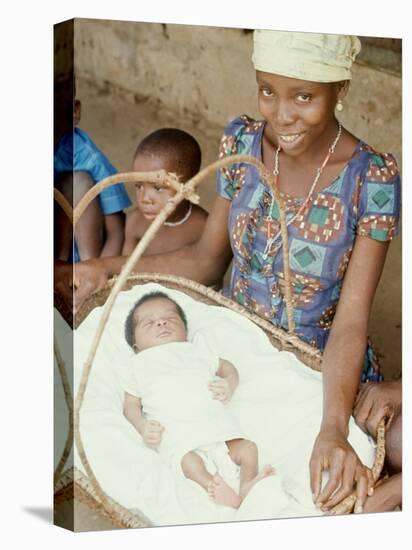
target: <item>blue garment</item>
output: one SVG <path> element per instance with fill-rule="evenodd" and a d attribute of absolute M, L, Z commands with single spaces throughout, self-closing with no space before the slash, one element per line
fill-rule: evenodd
<path fill-rule="evenodd" d="M 296 216 L 304 200 L 281 192 L 284 199 L 287 220 L 295 219 L 288 227 L 289 253 L 294 311 L 295 331 L 300 338 L 319 349 L 324 350 L 329 335 L 354 242 L 357 235 L 381 241 L 390 241 L 399 232 L 400 200 L 400 178 L 395 160 L 391 155 L 378 153 L 359 140 L 352 156 L 335 180 L 313 195 L 303 212 Z M 235 300 L 275 325 L 288 328 L 285 306 L 283 256 L 279 235 L 280 227 L 280 215 L 270 186 L 262 179 L 254 166 L 244 163 L 225 167 L 219 171 L 217 182 L 218 195 L 231 202 L 228 225 L 233 255 L 233 264 L 230 285 L 227 293 Z M 220 158 L 236 154 L 249 155 L 261 160 L 262 141 L 265 123 L 242 116 L 231 122 L 224 131 L 220 147 Z M 380 381 L 381 376 L 373 350 L 369 347 L 365 360 L 362 380 Z"/>
<path fill-rule="evenodd" d="M 54 156 L 54 170 L 55 180 L 62 172 L 79 172 L 81 171 L 89 173 L 95 184 L 96 183 L 118 172 L 109 160 L 95 144 L 85 132 L 79 128 L 75 128 L 73 132 L 65 134 L 58 143 Z M 131 206 L 131 202 L 123 184 L 119 183 L 104 190 L 99 195 L 99 203 L 103 215 L 107 215 L 122 211 Z M 73 244 L 73 258 L 75 262 L 80 261 L 75 241 Z"/>

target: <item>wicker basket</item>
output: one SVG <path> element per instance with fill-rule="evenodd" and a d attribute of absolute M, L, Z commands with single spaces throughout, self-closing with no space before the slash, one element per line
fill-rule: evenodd
<path fill-rule="evenodd" d="M 285 298 L 289 331 L 280 329 L 214 290 L 198 283 L 177 276 L 152 273 L 131 274 L 132 269 L 158 230 L 170 214 L 184 198 L 198 203 L 198 197 L 194 191 L 197 184 L 211 172 L 226 165 L 242 162 L 254 164 L 267 181 L 271 183 L 271 177 L 267 172 L 263 164 L 252 157 L 237 155 L 214 163 L 202 171 L 184 185 L 180 184 L 175 176 L 164 172 L 116 174 L 94 186 L 79 203 L 74 212 L 62 195 L 55 191 L 55 198 L 75 225 L 89 203 L 104 189 L 119 182 L 143 181 L 155 183 L 160 182 L 169 186 L 175 190 L 176 194 L 166 205 L 156 218 L 129 258 L 118 277 L 111 279 L 101 291 L 88 298 L 74 318 L 71 311 L 60 297 L 55 293 L 55 306 L 71 327 L 76 328 L 96 306 L 104 306 L 100 322 L 88 358 L 84 367 L 78 393 L 74 401 L 74 408 L 70 406 L 71 396 L 66 393 L 69 411 L 72 416 L 74 439 L 86 476 L 76 469 L 70 469 L 62 473 L 73 442 L 69 437 L 61 460 L 55 472 L 55 506 L 67 499 L 82 502 L 119 528 L 150 526 L 150 521 L 140 512 L 127 510 L 105 493 L 98 482 L 88 461 L 82 442 L 79 427 L 80 411 L 88 379 L 98 345 L 116 297 L 121 290 L 129 290 L 133 285 L 157 282 L 168 288 L 179 290 L 204 303 L 223 306 L 239 313 L 248 318 L 265 332 L 276 349 L 292 352 L 302 363 L 315 370 L 321 370 L 321 352 L 304 342 L 294 334 L 293 309 L 289 267 L 285 261 Z M 385 420 L 381 419 L 377 434 L 377 451 L 374 465 L 372 471 L 376 482 L 381 474 L 385 455 Z M 279 207 L 284 257 L 288 257 L 288 244 L 284 208 L 277 189 L 273 189 Z M 330 510 L 329 515 L 351 513 L 356 499 L 354 493 Z M 57 363 L 65 386 L 65 369 L 55 342 Z"/>

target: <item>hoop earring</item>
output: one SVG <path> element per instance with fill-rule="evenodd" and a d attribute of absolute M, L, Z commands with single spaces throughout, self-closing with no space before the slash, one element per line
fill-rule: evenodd
<path fill-rule="evenodd" d="M 344 108 L 343 103 L 341 99 L 338 99 L 336 106 L 336 110 L 339 112 L 342 112 Z"/>

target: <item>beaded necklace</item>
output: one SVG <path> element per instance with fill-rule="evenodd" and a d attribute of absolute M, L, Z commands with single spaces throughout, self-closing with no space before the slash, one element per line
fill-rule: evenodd
<path fill-rule="evenodd" d="M 317 169 L 315 177 L 308 193 L 304 201 L 294 216 L 287 222 L 286 227 L 292 224 L 295 220 L 304 210 L 311 199 L 315 188 L 324 169 L 334 151 L 342 133 L 342 126 L 340 122 L 338 122 L 338 132 L 321 166 Z M 274 180 L 274 186 L 277 188 L 279 172 L 279 153 L 281 149 L 280 144 L 275 151 L 275 164 L 273 172 Z M 267 243 L 263 255 L 263 259 L 267 259 L 270 249 L 275 241 L 279 238 L 281 231 L 280 231 L 271 239 L 269 239 L 269 223 L 268 228 Z M 273 210 L 275 198 L 273 193 L 272 196 L 272 202 L 270 208 L 270 217 Z"/>
<path fill-rule="evenodd" d="M 174 226 L 178 226 L 182 224 L 187 221 L 187 220 L 190 216 L 192 212 L 192 203 L 189 202 L 189 207 L 187 212 L 184 217 L 180 220 L 176 222 L 164 222 L 163 226 L 169 226 L 173 227 Z"/>

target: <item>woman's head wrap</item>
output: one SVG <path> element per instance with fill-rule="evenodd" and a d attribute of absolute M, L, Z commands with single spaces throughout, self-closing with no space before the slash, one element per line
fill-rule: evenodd
<path fill-rule="evenodd" d="M 356 36 L 294 32 L 288 32 L 268 30 L 255 30 L 254 35 L 254 49 L 252 59 L 255 69 L 261 71 L 298 79 L 316 82 L 336 82 L 351 79 L 351 66 L 361 48 L 360 40 Z"/>

